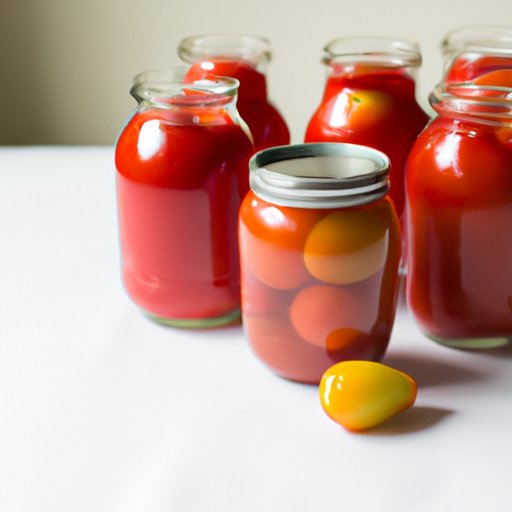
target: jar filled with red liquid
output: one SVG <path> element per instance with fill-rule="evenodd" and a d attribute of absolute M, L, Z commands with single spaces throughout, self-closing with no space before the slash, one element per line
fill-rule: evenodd
<path fill-rule="evenodd" d="M 240 83 L 237 106 L 242 117 L 248 124 L 254 139 L 255 150 L 260 150 L 268 147 L 288 144 L 290 140 L 289 130 L 282 116 L 267 98 L 266 68 L 271 56 L 271 49 L 269 41 L 262 37 L 246 35 L 206 35 L 204 36 L 193 36 L 183 39 L 179 45 L 178 50 L 179 56 L 191 65 L 187 78 L 194 79 L 212 75 L 228 76 L 238 79 Z"/>
<path fill-rule="evenodd" d="M 484 25 L 456 28 L 444 36 L 441 45 L 441 49 L 444 59 L 445 74 L 444 81 L 449 82 L 460 82 L 469 81 L 479 77 L 493 73 L 492 80 L 493 84 L 512 88 L 512 27 Z"/>
<path fill-rule="evenodd" d="M 255 354 L 276 373 L 291 380 L 316 383 L 331 365 L 342 360 L 356 359 L 381 360 L 386 350 L 395 316 L 398 282 L 398 267 L 400 256 L 400 229 L 395 209 L 387 193 L 389 161 L 385 154 L 370 148 L 356 145 L 324 143 L 295 145 L 268 149 L 256 154 L 250 161 L 250 191 L 241 206 L 239 231 L 242 277 L 242 313 L 245 332 Z"/>
<path fill-rule="evenodd" d="M 235 108 L 238 80 L 229 78 L 214 78 L 183 84 L 186 69 L 175 69 L 168 71 L 147 72 L 136 77 L 131 92 L 138 102 L 138 107 L 124 127 L 118 139 L 115 154 L 119 223 L 123 282 L 128 294 L 144 313 L 164 324 L 185 327 L 206 327 L 228 323 L 239 316 L 239 265 L 237 235 L 237 222 L 239 206 L 248 189 L 248 161 L 254 150 L 247 128 Z"/>
<path fill-rule="evenodd" d="M 512 89 L 498 86 L 468 83 L 445 83 L 435 88 L 430 97 L 431 104 L 439 115 L 418 138 L 410 153 L 406 174 L 409 223 L 409 232 L 407 300 L 420 327 L 427 336 L 445 345 L 467 348 L 479 348 L 503 345 L 512 340 Z"/>
<path fill-rule="evenodd" d="M 346 142 L 366 145 L 384 152 L 391 160 L 390 181 L 390 194 L 401 220 L 404 210 L 404 168 L 407 155 L 416 137 L 428 121 L 428 116 L 417 103 L 415 95 L 415 72 L 422 62 L 418 44 L 409 41 L 380 37 L 353 37 L 334 40 L 325 47 L 323 61 L 328 67 L 328 76 L 323 97 L 306 130 L 305 142 Z"/>

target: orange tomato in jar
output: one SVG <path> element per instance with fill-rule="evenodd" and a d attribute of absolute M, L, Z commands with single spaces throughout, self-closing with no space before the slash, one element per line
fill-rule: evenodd
<path fill-rule="evenodd" d="M 303 252 L 307 236 L 322 214 L 322 210 L 305 210 L 271 204 L 249 192 L 242 204 L 240 212 L 241 221 L 239 233 L 240 243 L 244 248 L 244 261 L 254 275 L 270 287 L 278 289 L 290 289 L 298 287 L 307 281 L 311 277 L 304 263 Z"/>

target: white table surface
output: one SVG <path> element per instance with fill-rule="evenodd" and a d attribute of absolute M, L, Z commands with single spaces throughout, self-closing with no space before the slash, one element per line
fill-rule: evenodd
<path fill-rule="evenodd" d="M 251 354 L 240 326 L 206 331 L 175 330 L 157 325 L 140 315 L 121 288 L 119 270 L 112 148 L 1 148 L 0 156 L 0 512 L 161 512 L 437 511 L 512 511 L 512 349 L 468 353 L 442 347 L 427 340 L 404 311 L 400 312 L 385 362 L 411 374 L 420 386 L 415 407 L 366 434 L 350 434 L 331 421 L 322 411 L 315 386 L 299 385 L 276 377 Z"/>

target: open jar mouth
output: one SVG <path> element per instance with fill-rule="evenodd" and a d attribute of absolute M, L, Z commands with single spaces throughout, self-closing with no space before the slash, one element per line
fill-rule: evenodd
<path fill-rule="evenodd" d="M 130 93 L 139 103 L 146 103 L 163 108 L 171 108 L 175 106 L 206 106 L 221 105 L 231 102 L 236 95 L 240 83 L 236 78 L 215 76 L 204 79 L 190 81 L 185 81 L 188 67 L 179 67 L 166 70 L 153 70 L 140 73 L 135 77 Z"/>
<path fill-rule="evenodd" d="M 462 53 L 479 53 L 490 54 L 498 56 L 508 56 L 512 57 L 512 27 L 493 25 L 477 25 L 473 26 L 457 28 L 447 33 L 441 43 L 441 52 L 445 58 Z"/>
<path fill-rule="evenodd" d="M 324 48 L 324 55 L 322 61 L 326 65 L 343 64 L 364 63 L 392 67 L 410 67 L 412 68 L 421 66 L 421 56 L 419 45 L 415 42 L 403 39 L 399 39 L 384 37 L 347 37 L 336 39 L 328 43 Z"/>
<path fill-rule="evenodd" d="M 213 34 L 209 35 L 200 35 L 187 37 L 181 41 L 178 47 L 178 53 L 181 59 L 189 63 L 195 63 L 199 61 L 211 59 L 238 60 L 247 61 L 256 65 L 266 63 L 271 59 L 271 46 L 269 40 L 261 36 L 230 34 Z"/>
<path fill-rule="evenodd" d="M 375 149 L 360 145 L 344 143 L 308 143 L 269 148 L 254 154 L 249 163 L 251 189 L 260 198 L 283 206 L 313 208 L 332 208 L 358 206 L 372 202 L 382 197 L 387 193 L 389 186 L 388 178 L 390 162 L 385 154 Z"/>
<path fill-rule="evenodd" d="M 512 88 L 498 86 L 484 85 L 480 85 L 469 82 L 450 83 L 442 82 L 436 86 L 429 96 L 429 100 L 432 107 L 439 113 L 444 113 L 451 112 L 458 115 L 464 115 L 479 119 L 487 124 L 508 123 L 512 122 Z"/>

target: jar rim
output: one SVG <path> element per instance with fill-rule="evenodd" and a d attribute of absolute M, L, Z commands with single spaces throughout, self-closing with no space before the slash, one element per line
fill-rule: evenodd
<path fill-rule="evenodd" d="M 326 44 L 324 48 L 324 54 L 322 62 L 326 64 L 336 64 L 367 63 L 390 66 L 391 67 L 419 67 L 421 64 L 421 56 L 419 44 L 417 42 L 405 39 L 380 36 L 359 36 L 357 37 L 344 37 L 335 39 Z"/>
<path fill-rule="evenodd" d="M 473 52 L 500 55 L 512 55 L 512 27 L 501 25 L 484 25 L 463 26 L 454 29 L 445 34 L 441 42 L 441 53 L 446 57 L 458 53 L 469 53 Z"/>
<path fill-rule="evenodd" d="M 487 85 L 479 85 L 472 82 L 440 82 L 432 91 L 429 96 L 429 101 L 433 109 L 437 112 L 450 112 L 473 119 L 477 119 L 482 123 L 492 125 L 503 123 L 510 123 L 512 119 L 512 88 Z"/>
<path fill-rule="evenodd" d="M 234 59 L 252 62 L 255 64 L 265 63 L 271 60 L 271 45 L 269 40 L 263 36 L 243 34 L 206 34 L 186 37 L 178 44 L 178 54 L 180 58 L 189 63 L 195 63 L 202 59 L 215 58 Z"/>
<path fill-rule="evenodd" d="M 225 103 L 236 96 L 240 81 L 231 77 L 213 76 L 188 82 L 185 77 L 189 67 L 183 66 L 168 69 L 144 71 L 135 76 L 129 93 L 140 103 L 146 103 L 167 108 L 174 106 L 189 106 L 211 105 L 219 102 Z"/>
<path fill-rule="evenodd" d="M 383 153 L 367 146 L 345 143 L 305 143 L 270 148 L 257 152 L 249 161 L 251 190 L 259 197 L 270 202 L 284 206 L 308 208 L 334 208 L 358 206 L 372 202 L 385 196 L 389 188 L 389 177 L 390 159 Z M 305 163 L 313 163 L 308 159 L 322 157 L 313 171 L 309 165 L 300 166 Z M 324 167 L 319 171 L 318 166 L 324 163 Z"/>

